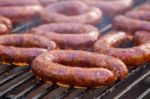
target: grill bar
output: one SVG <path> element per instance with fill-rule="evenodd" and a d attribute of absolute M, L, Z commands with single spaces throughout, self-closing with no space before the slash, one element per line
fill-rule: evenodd
<path fill-rule="evenodd" d="M 14 99 L 17 99 L 22 97 L 33 90 L 34 89 L 41 85 L 42 85 L 42 81 L 40 80 L 38 80 L 34 78 L 35 79 L 31 81 L 33 81 L 33 84 L 29 85 L 28 88 L 27 88 L 20 93 L 16 95 L 9 94 L 8 93 L 6 98 L 10 98 L 10 97 Z"/>
<path fill-rule="evenodd" d="M 0 74 L 4 73 L 13 68 L 15 67 L 11 65 L 1 65 L 0 68 Z"/>
<path fill-rule="evenodd" d="M 131 71 L 126 79 L 123 80 L 118 82 L 118 83 L 115 84 L 111 87 L 107 89 L 102 93 L 101 92 L 97 98 L 99 98 L 103 99 L 105 97 L 109 98 L 112 97 L 116 97 L 114 96 L 119 94 L 117 93 L 123 92 L 121 91 L 126 92 L 124 90 L 129 86 L 130 86 L 131 83 L 135 83 L 133 82 L 141 78 L 144 73 L 145 75 L 145 72 L 148 72 L 150 70 L 149 65 L 144 65 L 146 66 L 140 67 Z"/>
<path fill-rule="evenodd" d="M 30 79 L 34 76 L 33 75 L 31 72 L 26 72 L 26 73 L 22 75 L 10 82 L 0 87 L 0 96 L 3 96 L 5 94 L 19 85 L 23 83 L 29 79 Z"/>
<path fill-rule="evenodd" d="M 141 81 L 146 77 L 149 75 L 150 75 L 150 71 L 149 71 L 143 75 L 138 79 L 131 84 L 124 90 L 115 97 L 117 99 L 118 99 L 123 96 L 123 95 L 127 93 L 127 91 L 131 90 L 132 88 L 133 87 Z"/>
<path fill-rule="evenodd" d="M 142 99 L 148 94 L 150 94 L 150 88 L 149 88 L 141 94 L 137 99 Z"/>
<path fill-rule="evenodd" d="M 60 95 L 55 98 L 57 99 L 63 99 L 73 92 L 73 91 L 77 90 L 75 88 L 71 87 L 69 88 L 68 89 L 63 91 Z"/>
<path fill-rule="evenodd" d="M 52 85 L 50 86 L 45 90 L 43 91 L 39 94 L 33 97 L 32 99 L 39 99 L 50 92 L 59 87 L 56 85 Z"/>
<path fill-rule="evenodd" d="M 30 70 L 26 67 L 19 67 L 15 68 L 4 74 L 0 76 L 0 85 L 11 79 L 12 79 L 17 76 L 20 75 L 28 70 Z"/>

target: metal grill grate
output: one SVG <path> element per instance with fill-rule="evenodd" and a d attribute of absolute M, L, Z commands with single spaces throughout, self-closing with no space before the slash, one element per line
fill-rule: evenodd
<path fill-rule="evenodd" d="M 32 72 L 30 70 L 30 66 L 24 67 L 17 67 L 13 65 L 1 65 L 0 68 L 0 98 L 9 99 L 31 99 L 29 98 L 38 99 L 42 99 L 40 98 L 49 99 L 74 99 L 72 98 L 81 99 L 90 99 L 95 98 L 100 99 L 98 98 L 105 99 L 110 99 L 114 98 L 119 99 L 128 99 L 129 96 L 132 99 L 139 98 L 137 99 L 142 99 L 142 98 L 146 99 L 150 98 L 150 64 L 146 64 L 145 66 L 142 66 L 136 69 L 131 70 L 128 77 L 122 81 L 118 81 L 111 85 L 102 88 L 94 89 L 86 88 L 88 89 L 78 89 L 71 87 L 68 88 L 60 87 L 55 84 L 47 84 L 45 83 L 41 80 L 36 79 Z M 105 23 L 97 26 L 100 30 L 101 33 L 107 33 L 107 32 L 112 30 L 111 21 L 112 23 L 112 18 L 108 17 L 105 17 L 102 23 Z M 13 32 L 19 32 L 28 31 L 29 28 L 39 25 L 41 23 L 38 21 L 34 21 L 34 22 L 23 24 L 25 25 L 17 25 Z M 139 6 L 138 5 L 148 1 L 149 0 L 136 0 L 136 2 L 135 6 Z"/>

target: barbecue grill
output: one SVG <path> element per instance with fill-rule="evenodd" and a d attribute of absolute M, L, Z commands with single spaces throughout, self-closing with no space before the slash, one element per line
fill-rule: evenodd
<path fill-rule="evenodd" d="M 149 63 L 142 66 L 140 67 L 135 69 L 131 69 L 127 78 L 121 81 L 118 81 L 114 83 L 109 86 L 94 89 L 94 88 L 77 89 L 73 87 L 66 88 L 58 86 L 57 84 L 49 84 L 45 83 L 41 80 L 37 79 L 30 69 L 30 66 L 20 67 L 18 67 L 14 65 L 5 65 L 1 64 L 0 69 L 0 98 L 5 99 L 31 99 L 29 98 L 38 99 L 42 99 L 40 98 L 49 99 L 74 99 L 72 98 L 81 99 L 90 99 L 94 98 L 99 99 L 113 99 L 111 98 L 118 99 L 150 99 L 150 63 Z M 112 23 L 112 18 L 110 17 L 105 17 L 102 23 L 101 23 L 97 26 L 102 34 L 104 34 L 108 32 L 113 30 L 111 23 Z M 34 27 L 39 25 L 42 23 L 39 21 L 35 20 L 35 21 L 24 24 L 22 24 L 14 26 L 16 27 L 13 32 L 22 32 L 27 31 L 32 27 Z M 135 4 L 134 7 L 138 7 L 140 5 L 144 3 L 148 3 L 148 0 L 135 0 Z"/>

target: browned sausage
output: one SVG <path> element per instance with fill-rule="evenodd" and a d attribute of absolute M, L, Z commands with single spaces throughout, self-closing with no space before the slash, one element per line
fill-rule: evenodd
<path fill-rule="evenodd" d="M 53 3 L 49 5 L 45 8 L 45 11 L 43 11 L 42 18 L 45 22 L 50 22 L 48 23 L 55 22 L 71 22 L 82 23 L 91 24 L 95 24 L 99 22 L 100 22 L 101 18 L 102 18 L 102 14 L 100 10 L 97 8 L 93 7 L 89 7 L 85 4 L 83 2 L 77 1 L 58 1 L 60 2 Z"/>
<path fill-rule="evenodd" d="M 10 32 L 12 29 L 12 24 L 10 20 L 2 16 L 0 16 L 0 35 L 3 34 L 10 33 Z"/>
<path fill-rule="evenodd" d="M 98 30 L 94 27 L 90 25 L 88 25 L 77 23 L 50 23 L 52 24 L 48 24 L 40 26 L 36 28 L 33 28 L 31 32 L 32 33 L 39 35 L 43 35 L 51 39 L 51 40 L 55 41 L 60 48 L 68 48 L 79 49 L 86 48 L 90 46 L 92 46 L 92 45 L 97 39 L 99 34 Z"/>
<path fill-rule="evenodd" d="M 88 4 L 88 5 L 97 7 L 102 10 L 105 14 L 112 16 L 115 16 L 116 15 L 124 12 L 127 11 L 132 8 L 133 4 L 133 0 L 81 0 L 83 1 Z"/>
<path fill-rule="evenodd" d="M 1 8 L 3 6 L 20 6 L 33 5 L 38 5 L 39 4 L 38 0 L 0 0 L 0 4 Z"/>
<path fill-rule="evenodd" d="M 136 10 L 138 11 L 131 11 L 127 13 L 126 12 L 126 16 L 130 18 L 143 20 L 148 21 L 150 21 L 150 11 L 140 10 L 141 11 Z"/>
<path fill-rule="evenodd" d="M 40 54 L 47 51 L 48 50 L 54 49 L 56 46 L 54 42 L 45 37 L 41 36 L 40 37 L 35 35 L 29 34 L 6 34 L 8 35 L 4 35 L 0 36 L 0 62 L 7 63 L 12 63 L 20 65 L 22 64 L 23 66 L 26 62 L 26 64 L 30 64 L 35 57 Z M 19 48 L 19 47 L 23 47 L 23 48 Z M 29 48 L 24 48 L 26 47 L 28 47 Z M 36 47 L 38 48 L 33 48 Z"/>
<path fill-rule="evenodd" d="M 58 1 L 59 0 L 0 0 L 0 6 L 21 6 L 34 5 L 41 5 L 45 6 L 51 3 Z"/>
<path fill-rule="evenodd" d="M 41 5 L 46 6 L 57 1 L 60 1 L 58 0 L 38 0 Z"/>
<path fill-rule="evenodd" d="M 113 26 L 118 30 L 122 30 L 132 34 L 136 32 L 137 31 L 149 31 L 150 33 L 150 22 L 142 20 L 135 19 L 129 18 L 125 16 L 120 15 L 120 16 L 115 17 L 113 21 Z"/>
<path fill-rule="evenodd" d="M 92 53 L 84 51 L 62 50 L 53 50 L 36 57 L 32 63 L 32 69 L 36 76 L 37 76 L 43 80 L 49 82 L 49 81 L 55 83 L 66 85 L 69 85 L 79 87 L 98 87 L 110 84 L 116 80 L 116 78 L 121 79 L 125 78 L 127 76 L 128 72 L 127 68 L 126 67 L 123 62 L 118 59 L 116 59 L 113 57 L 99 54 L 95 53 Z"/>
<path fill-rule="evenodd" d="M 150 4 L 146 3 L 148 4 L 144 4 L 137 8 L 139 10 L 145 10 L 150 11 Z"/>
<path fill-rule="evenodd" d="M 108 55 L 110 55 L 120 59 L 128 66 L 130 67 L 137 66 L 141 66 L 139 65 L 144 64 L 150 61 L 150 33 L 141 31 L 140 32 L 136 32 L 136 33 L 133 39 L 135 43 L 137 46 L 130 48 L 116 48 L 119 47 L 126 41 L 129 40 L 127 35 L 125 35 L 127 34 L 123 32 L 115 33 L 113 35 L 113 33 L 105 35 L 102 37 L 95 43 L 94 48 L 95 51 L 101 53 Z M 121 43 L 118 43 L 119 42 Z M 115 44 L 116 43 L 118 44 Z"/>
<path fill-rule="evenodd" d="M 0 15 L 10 18 L 12 22 L 16 23 L 20 22 L 24 22 L 34 19 L 32 18 L 36 18 L 40 16 L 42 9 L 43 8 L 39 5 L 32 5 L 28 6 L 10 6 L 0 7 Z"/>

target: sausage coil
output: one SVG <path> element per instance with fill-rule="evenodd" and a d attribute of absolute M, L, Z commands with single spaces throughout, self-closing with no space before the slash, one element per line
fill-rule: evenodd
<path fill-rule="evenodd" d="M 55 4 L 55 2 L 51 4 L 46 7 L 44 12 L 42 14 L 42 20 L 43 20 L 48 23 L 57 22 L 74 22 L 78 23 L 93 24 L 95 25 L 96 24 L 101 21 L 102 15 L 101 11 L 97 8 L 93 7 L 89 7 L 85 4 L 83 2 L 77 1 L 59 1 L 61 2 L 56 2 Z"/>
<path fill-rule="evenodd" d="M 42 53 L 47 51 L 48 50 L 54 49 L 56 46 L 54 42 L 45 37 L 40 37 L 35 35 L 29 34 L 10 34 L 8 35 L 9 34 L 0 36 L 0 62 L 5 63 L 9 63 L 21 65 L 28 64 L 30 64 L 35 57 Z M 35 48 L 36 47 L 38 48 Z"/>
<path fill-rule="evenodd" d="M 91 6 L 92 6 L 96 7 L 100 9 L 106 14 L 110 16 L 115 16 L 116 15 L 124 12 L 127 11 L 132 8 L 133 4 L 133 0 L 81 0 L 83 1 L 87 4 Z"/>
<path fill-rule="evenodd" d="M 10 18 L 10 20 L 14 23 L 25 22 L 33 19 L 36 18 L 40 17 L 42 9 L 43 8 L 39 5 L 30 5 L 26 6 L 8 6 L 0 7 L 0 15 Z"/>
<path fill-rule="evenodd" d="M 131 48 L 117 48 L 119 47 L 128 40 L 128 41 L 130 40 L 128 36 L 125 32 L 113 33 L 106 35 L 100 38 L 94 45 L 94 50 L 97 52 L 104 54 L 113 56 L 122 60 L 128 67 L 132 67 L 139 66 L 146 63 L 150 61 L 150 33 L 148 32 L 142 31 L 138 31 L 140 32 L 136 32 L 135 36 L 133 38 L 134 44 L 137 45 Z"/>
<path fill-rule="evenodd" d="M 59 47 L 62 48 L 66 48 L 64 49 L 69 48 L 77 49 L 88 48 L 86 47 L 92 46 L 92 45 L 97 39 L 99 34 L 98 30 L 94 27 L 90 25 L 81 24 L 77 23 L 51 23 L 53 24 L 48 24 L 40 26 L 36 28 L 33 28 L 30 32 L 38 35 L 42 35 L 47 37 L 56 42 Z"/>
<path fill-rule="evenodd" d="M 150 32 L 150 22 L 142 20 L 135 19 L 129 18 L 125 16 L 120 15 L 120 16 L 115 17 L 114 22 L 113 20 L 113 25 L 117 30 L 121 30 L 125 31 L 130 34 L 133 34 L 137 31 L 146 31 Z"/>
<path fill-rule="evenodd" d="M 36 76 L 47 82 L 57 83 L 63 85 L 67 85 L 79 87 L 98 87 L 102 86 L 107 85 L 113 82 L 118 78 L 118 79 L 122 79 L 126 77 L 128 73 L 128 71 L 126 67 L 122 61 L 113 57 L 99 54 L 95 53 L 86 52 L 86 51 L 61 50 L 53 50 L 46 53 L 42 54 L 35 58 L 33 62 L 32 63 L 32 69 Z"/>

